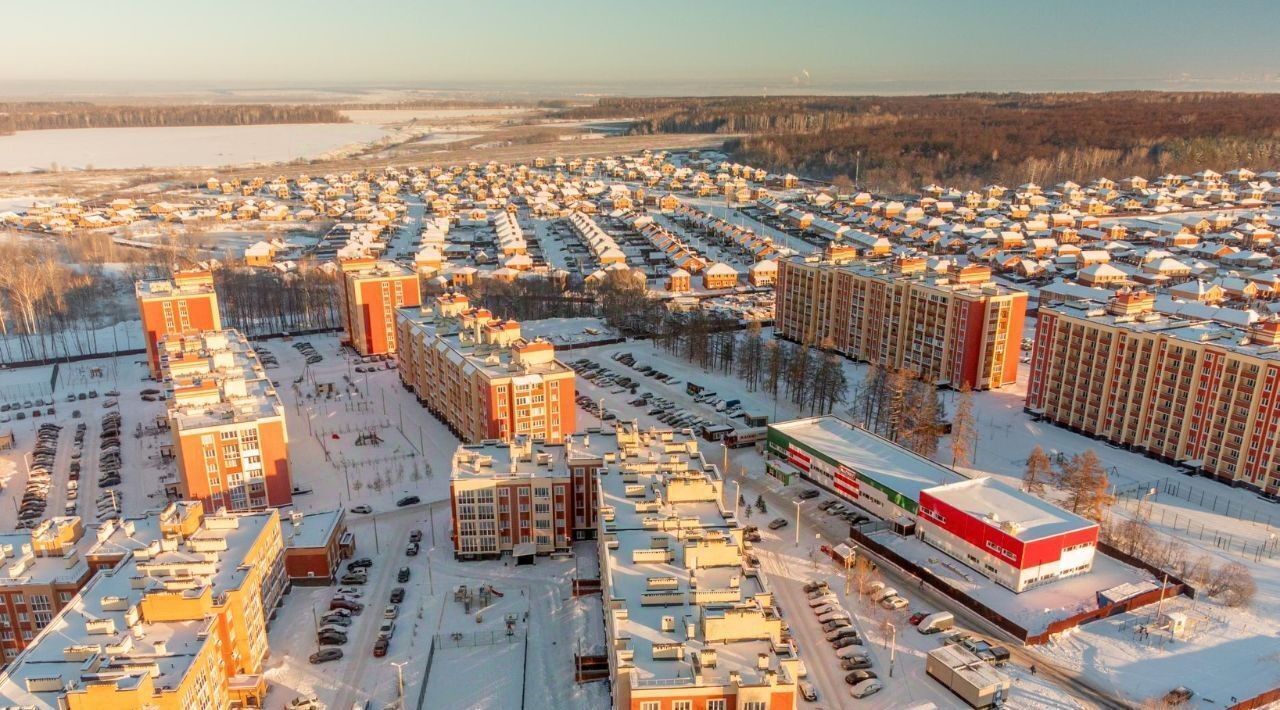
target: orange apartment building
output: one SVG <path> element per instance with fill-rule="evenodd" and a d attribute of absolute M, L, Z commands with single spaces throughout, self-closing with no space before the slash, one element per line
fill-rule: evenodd
<path fill-rule="evenodd" d="M 343 278 L 342 303 L 346 341 L 362 356 L 397 353 L 396 310 L 403 307 L 416 307 L 422 303 L 417 274 L 395 263 L 366 257 L 355 259 L 342 259 L 339 263 Z"/>
<path fill-rule="evenodd" d="M 775 331 L 780 337 L 832 350 L 858 360 L 920 373 L 936 382 L 958 388 L 966 385 L 976 390 L 1001 387 L 1016 382 L 1019 350 L 1028 294 L 996 286 L 987 267 L 974 265 L 942 274 L 927 274 L 924 258 L 901 258 L 890 261 L 851 261 L 852 250 L 829 247 L 823 257 L 797 257 L 781 260 L 777 284 Z"/>
<path fill-rule="evenodd" d="M 179 502 L 141 517 L 102 524 L 86 556 L 100 572 L 58 613 L 0 676 L 0 703 L 10 707 L 36 707 L 93 710 L 147 707 L 168 710 L 261 706 L 268 686 L 262 673 L 268 653 L 267 623 L 286 587 L 278 512 L 207 515 L 199 502 Z"/>
<path fill-rule="evenodd" d="M 1280 322 L 1270 318 L 1244 327 L 1157 313 L 1155 298 L 1150 293 L 1122 291 L 1105 303 L 1089 300 L 1042 307 L 1037 324 L 1025 405 L 1028 412 L 1057 424 L 1199 472 L 1229 484 L 1246 487 L 1271 495 L 1280 493 L 1280 397 Z"/>
<path fill-rule="evenodd" d="M 33 529 L 0 533 L 0 563 L 4 568 L 0 578 L 0 661 L 6 664 L 18 655 L 87 582 L 95 571 L 86 562 L 83 554 L 92 540 L 84 535 L 85 531 L 80 518 L 76 516 L 49 518 Z"/>
<path fill-rule="evenodd" d="M 211 271 L 198 269 L 174 271 L 171 279 L 137 281 L 135 293 L 141 320 L 151 376 L 156 380 L 162 376 L 157 345 L 163 336 L 221 329 L 221 317 Z"/>
<path fill-rule="evenodd" d="M 575 404 L 575 373 L 556 359 L 554 346 L 547 341 L 523 339 L 519 323 L 497 319 L 488 310 L 471 307 L 466 296 L 447 294 L 436 298 L 431 309 L 405 308 L 397 311 L 397 327 L 402 347 L 397 357 L 402 385 L 465 442 L 474 443 L 489 439 L 508 441 L 520 436 L 556 443 L 574 430 Z"/>
<path fill-rule="evenodd" d="M 200 501 L 210 508 L 243 511 L 290 505 L 292 497 L 287 431 L 283 405 L 248 341 L 236 331 L 230 330 L 165 337 L 159 345 L 162 368 L 168 388 L 168 420 L 173 440 L 173 451 L 177 464 L 177 478 L 170 491 L 177 497 Z"/>
<path fill-rule="evenodd" d="M 567 436 L 562 444 L 550 444 L 521 437 L 512 443 L 489 442 L 461 445 L 453 456 L 450 487 L 453 524 L 452 539 L 456 559 L 495 558 L 507 553 L 522 559 L 528 555 L 570 551 L 573 541 L 595 537 L 597 512 L 595 476 L 603 464 L 602 436 L 596 436 L 597 448 L 591 447 L 591 434 L 579 441 Z"/>

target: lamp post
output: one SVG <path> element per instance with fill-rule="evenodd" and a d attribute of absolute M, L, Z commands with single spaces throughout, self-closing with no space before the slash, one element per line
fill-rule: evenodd
<path fill-rule="evenodd" d="M 796 521 L 795 542 L 795 546 L 798 548 L 800 544 L 801 508 L 801 501 L 797 500 L 795 501 L 796 511 Z"/>
<path fill-rule="evenodd" d="M 389 665 L 395 667 L 397 672 L 398 690 L 398 697 L 402 704 L 404 696 L 404 689 L 402 667 L 408 663 L 407 661 L 403 662 L 390 662 Z"/>
<path fill-rule="evenodd" d="M 739 501 L 741 500 L 740 491 L 740 483 L 736 478 L 733 482 L 734 486 L 733 510 L 735 519 L 739 516 Z"/>
<path fill-rule="evenodd" d="M 896 655 L 896 626 L 890 622 L 885 622 L 890 632 L 890 657 L 888 673 L 889 677 L 893 677 L 893 672 Z"/>

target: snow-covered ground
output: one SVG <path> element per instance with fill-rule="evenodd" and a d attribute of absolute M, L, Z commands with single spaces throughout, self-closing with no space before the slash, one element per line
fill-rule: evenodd
<path fill-rule="evenodd" d="M 280 162 L 329 154 L 351 145 L 368 143 L 382 137 L 386 131 L 377 126 L 355 123 L 324 124 L 66 129 L 26 131 L 0 137 L 0 172 L 21 172 L 50 169 L 54 165 L 61 169 L 121 169 L 147 167 L 211 166 Z"/>

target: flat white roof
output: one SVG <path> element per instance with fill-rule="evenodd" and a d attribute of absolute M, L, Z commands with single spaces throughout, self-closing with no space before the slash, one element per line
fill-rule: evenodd
<path fill-rule="evenodd" d="M 818 451 L 862 475 L 918 502 L 921 490 L 968 480 L 954 471 L 927 459 L 835 416 L 828 415 L 771 424 L 773 428 Z"/>
<path fill-rule="evenodd" d="M 1096 523 L 992 478 L 980 478 L 929 489 L 924 492 L 934 498 L 1001 529 L 1019 540 L 1030 541 L 1095 527 Z"/>

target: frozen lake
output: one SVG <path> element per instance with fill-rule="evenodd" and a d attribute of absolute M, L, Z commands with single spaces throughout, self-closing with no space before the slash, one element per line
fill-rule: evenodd
<path fill-rule="evenodd" d="M 386 135 L 386 131 L 375 125 L 353 124 L 286 124 L 276 125 L 67 129 L 30 131 L 0 137 L 0 172 L 21 172 L 50 169 L 55 164 L 61 169 L 121 169 L 147 167 L 200 167 L 262 162 L 282 162 L 302 158 L 319 157 L 353 145 L 368 143 Z"/>

